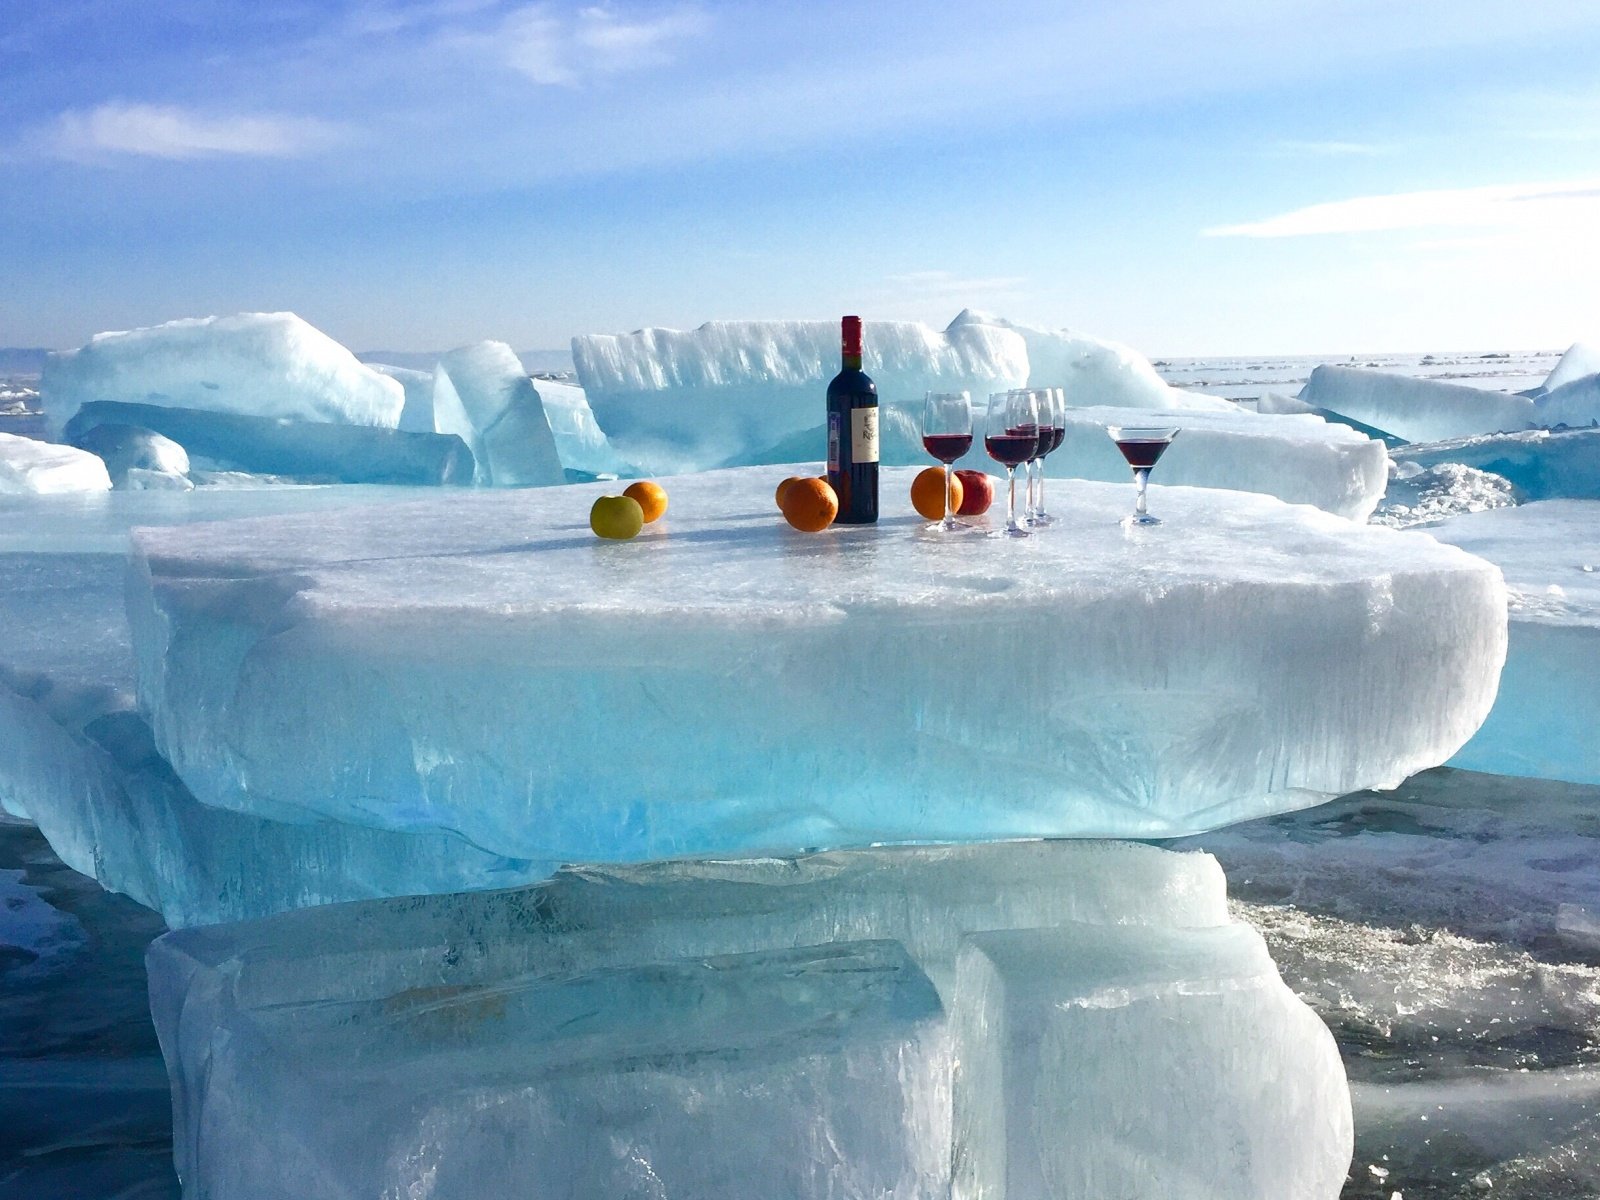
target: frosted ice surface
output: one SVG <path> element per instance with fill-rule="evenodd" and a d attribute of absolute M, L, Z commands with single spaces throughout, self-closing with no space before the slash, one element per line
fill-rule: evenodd
<path fill-rule="evenodd" d="M 1074 330 L 1042 330 L 966 309 L 953 321 L 950 330 L 963 326 L 991 326 L 1013 331 L 1022 337 L 1027 351 L 1028 371 L 1026 387 L 1063 387 L 1068 403 L 1075 406 L 1107 406 L 1127 408 L 1229 412 L 1238 410 L 1227 400 L 1169 386 L 1144 356 L 1127 346 Z M 975 392 L 974 399 L 981 403 L 986 397 Z"/>
<path fill-rule="evenodd" d="M 1589 376 L 1600 374 L 1600 345 L 1579 342 L 1570 346 L 1546 378 L 1543 387 L 1547 392 Z"/>
<path fill-rule="evenodd" d="M 109 491 L 112 485 L 104 461 L 94 454 L 71 446 L 44 442 L 11 434 L 0 433 L 0 493 L 43 495 Z"/>
<path fill-rule="evenodd" d="M 1536 429 L 1407 446 L 1395 454 L 1397 459 L 1431 469 L 1454 463 L 1505 478 L 1527 500 L 1564 499 L 1600 499 L 1600 430 L 1586 429 L 1555 431 Z"/>
<path fill-rule="evenodd" d="M 177 441 L 200 466 L 244 471 L 294 481 L 433 485 L 471 483 L 474 464 L 464 442 L 459 437 L 368 426 L 264 417 L 160 405 L 92 401 L 83 405 L 64 428 L 69 441 L 86 442 L 105 424 L 138 426 Z"/>
<path fill-rule="evenodd" d="M 837 321 L 732 321 L 707 323 L 694 330 L 647 329 L 624 335 L 582 335 L 572 341 L 578 380 L 599 423 L 618 453 L 649 474 L 675 473 L 750 461 L 775 445 L 815 427 L 823 417 L 826 385 L 840 368 L 840 328 Z M 966 390 L 981 398 L 990 391 L 1022 386 L 1029 376 L 1027 349 L 1021 335 L 1011 330 L 959 320 L 942 333 L 915 322 L 866 322 L 863 366 L 878 386 L 881 403 L 921 403 L 927 390 Z"/>
<path fill-rule="evenodd" d="M 458 435 L 471 449 L 477 461 L 477 482 L 507 486 L 545 486 L 564 483 L 566 479 L 550 423 L 545 412 L 539 387 L 527 374 L 511 348 L 503 343 L 488 341 L 449 352 L 441 358 L 434 376 L 433 411 L 436 432 Z"/>
<path fill-rule="evenodd" d="M 1526 397 L 1431 380 L 1424 380 L 1364 369 L 1324 365 L 1316 367 L 1298 397 L 1307 403 L 1339 413 L 1413 441 L 1436 441 L 1498 431 L 1524 429 L 1534 421 L 1534 402 Z"/>
<path fill-rule="evenodd" d="M 1152 477 L 1167 485 L 1181 484 L 1264 493 L 1292 503 L 1307 503 L 1356 521 L 1366 520 L 1383 496 L 1387 482 L 1388 458 L 1383 445 L 1353 430 L 1310 415 L 1259 415 L 1228 405 L 1220 412 L 1158 410 L 1135 413 L 1116 408 L 1083 408 L 1068 411 L 1063 446 L 1046 460 L 1049 474 L 1118 482 L 1132 479 L 1129 467 L 1106 432 L 1107 425 L 1145 424 L 1178 426 L 1182 431 L 1161 459 Z"/>
<path fill-rule="evenodd" d="M 1203 489 L 1155 488 L 1152 507 L 1169 522 L 1148 537 L 1121 528 L 1133 485 L 1059 484 L 1052 496 L 1062 527 L 1028 542 L 938 541 L 906 512 L 910 470 L 884 471 L 885 521 L 811 537 L 788 530 L 771 506 L 782 467 L 680 477 L 668 517 L 632 543 L 599 544 L 586 527 L 595 487 L 460 495 L 438 502 L 138 533 L 130 605 L 142 695 L 164 753 L 201 801 L 265 815 L 314 814 L 398 829 L 444 827 L 506 857 L 589 861 L 859 844 L 1054 835 L 1156 836 L 1195 830 L 1399 780 L 1459 749 L 1488 711 L 1504 650 L 1504 590 L 1495 569 L 1423 536 L 1370 528 L 1264 497 Z M 1036 695 L 1028 722 L 1002 718 Z"/>
<path fill-rule="evenodd" d="M 435 1198 L 513 1194 L 531 1177 L 559 1195 L 922 1197 L 948 1193 L 952 1160 L 961 1163 L 968 1194 L 1003 1195 L 1033 1149 L 1021 1109 L 1073 1110 L 1072 1170 L 1121 1179 L 1130 1169 L 1168 1185 L 1162 1196 L 1334 1197 L 1350 1157 L 1349 1111 L 1337 1054 L 1326 1031 L 1284 988 L 1251 932 L 1228 922 L 1222 875 L 1210 857 L 1100 842 L 1035 842 L 569 871 L 536 888 L 336 906 L 165 936 L 150 951 L 152 1006 L 177 1097 L 176 1160 L 187 1185 L 214 1197 L 402 1195 L 425 1182 Z M 1031 1029 L 1047 1031 L 1044 1048 L 1074 1071 L 1023 1071 Z M 1005 1142 L 975 1142 L 998 1091 L 1013 1128 Z M 1145 1073 L 1116 1085 L 1132 1045 Z M 1070 1178 L 1055 1195 L 1089 1198 Z M 1048 1169 L 1065 1164 L 1059 1149 L 1047 1148 Z M 1028 1075 L 1016 1088 L 997 1068 Z"/>
<path fill-rule="evenodd" d="M 1600 501 L 1546 501 L 1517 507 L 1456 516 L 1428 530 L 1438 538 L 1497 564 L 1505 574 L 1510 600 L 1510 636 L 1507 660 L 1495 706 L 1476 735 L 1451 761 L 1452 765 L 1510 775 L 1524 775 L 1600 784 L 1600 686 L 1600 515 Z"/>
<path fill-rule="evenodd" d="M 43 406 L 58 429 L 86 402 L 104 400 L 161 405 L 309 421 L 395 427 L 406 400 L 401 384 L 360 363 L 351 352 L 292 313 L 243 313 L 230 316 L 184 319 L 148 328 L 98 334 L 82 348 L 51 355 L 43 369 L 40 389 Z"/>
<path fill-rule="evenodd" d="M 410 432 L 435 432 L 433 404 L 434 372 L 379 363 L 368 363 L 371 369 L 400 383 L 405 392 L 405 403 L 397 426 L 400 430 Z"/>
<path fill-rule="evenodd" d="M 1566 426 L 1573 427 L 1588 427 L 1600 422 L 1600 374 L 1593 374 L 1569 382 L 1547 392 L 1534 400 L 1536 424 L 1546 427 Z"/>

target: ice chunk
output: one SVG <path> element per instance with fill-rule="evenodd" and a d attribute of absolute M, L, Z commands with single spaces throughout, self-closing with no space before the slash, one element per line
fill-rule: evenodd
<path fill-rule="evenodd" d="M 889 516 L 877 526 L 801 538 L 771 508 L 782 466 L 680 477 L 668 519 L 634 542 L 601 547 L 583 526 L 597 487 L 473 494 L 403 506 L 138 533 L 130 604 L 143 700 L 168 759 L 201 801 L 265 815 L 314 814 L 399 829 L 444 827 L 506 857 L 590 861 L 823 846 L 1049 835 L 1163 836 L 1317 802 L 1361 786 L 1391 784 L 1459 749 L 1489 710 L 1505 646 L 1504 587 L 1493 567 L 1419 535 L 1359 526 L 1313 509 L 1237 492 L 1158 487 L 1151 506 L 1169 521 L 1154 536 L 1130 537 L 1118 522 L 1131 506 L 1133 484 L 1059 483 L 1051 498 L 1063 528 L 1012 548 L 927 538 L 903 505 L 912 471 L 884 471 Z M 1022 694 L 1040 698 L 1027 725 L 999 719 Z M 1018 759 L 998 774 L 993 756 L 1014 737 Z"/>
<path fill-rule="evenodd" d="M 379 363 L 367 363 L 373 370 L 400 383 L 405 391 L 405 404 L 396 427 L 405 432 L 435 432 L 433 404 L 434 374 L 432 370 L 422 370 Z"/>
<path fill-rule="evenodd" d="M 1019 1195 L 1032 1149 L 1022 1116 L 1029 1099 L 1072 1126 L 1072 1163 L 1050 1146 L 1048 1164 L 1115 1180 L 1133 1169 L 1170 1185 L 1162 1196 L 1335 1197 L 1349 1156 L 1349 1115 L 1338 1057 L 1325 1029 L 1283 987 L 1250 931 L 1229 924 L 1215 861 L 1128 844 L 1051 842 L 950 849 L 892 850 L 563 872 L 545 886 L 501 892 L 344 905 L 167 935 L 149 953 L 153 1012 L 175 1086 L 177 1168 L 188 1187 L 214 1197 L 406 1194 L 423 1180 L 434 1198 L 510 1193 L 531 1177 L 553 1194 L 906 1198 L 948 1194 L 953 1161 L 972 1195 Z M 1001 1143 L 971 1137 L 998 1092 L 1014 1135 Z M 1043 1049 L 1074 1072 L 1027 1070 L 1029 1029 L 1048 1031 Z M 1143 1073 L 1117 1087 L 1123 1044 L 1136 1046 Z"/>
<path fill-rule="evenodd" d="M 648 329 L 625 335 L 586 335 L 572 339 L 578 380 L 598 421 L 618 453 L 648 473 L 674 473 L 748 461 L 778 443 L 815 427 L 823 416 L 826 384 L 839 371 L 839 324 L 834 321 L 710 322 L 694 330 Z M 882 403 L 921 403 L 926 390 L 967 390 L 979 398 L 993 390 L 1023 386 L 1029 374 L 1026 344 L 1018 333 L 997 326 L 958 321 L 941 333 L 914 322 L 868 322 L 863 366 L 876 382 Z"/>
<path fill-rule="evenodd" d="M 66 426 L 67 437 L 77 442 L 90 441 L 105 424 L 142 426 L 178 443 L 194 457 L 228 469 L 320 482 L 436 485 L 469 483 L 474 475 L 472 458 L 461 438 L 363 426 L 260 417 L 176 407 L 110 402 L 91 402 L 83 405 Z"/>
<path fill-rule="evenodd" d="M 1508 775 L 1524 775 L 1600 784 L 1600 687 L 1600 501 L 1546 501 L 1522 506 L 1457 516 L 1429 529 L 1433 535 L 1498 565 L 1504 571 L 1510 596 L 1510 634 L 1508 655 L 1497 699 L 1482 728 L 1451 761 L 1456 766 Z"/>
<path fill-rule="evenodd" d="M 1375 523 L 1401 529 L 1436 522 L 1458 514 L 1514 505 L 1518 503 L 1517 491 L 1511 482 L 1500 476 L 1450 462 L 1424 468 L 1404 459 L 1398 466 L 1380 506 L 1371 519 Z"/>
<path fill-rule="evenodd" d="M 471 448 L 477 463 L 477 482 L 507 486 L 547 486 L 567 481 L 539 389 L 506 344 L 487 341 L 443 355 L 435 372 L 434 416 L 437 432 L 457 435 Z"/>
<path fill-rule="evenodd" d="M 1063 387 L 1070 405 L 1148 409 L 1223 412 L 1237 411 L 1230 401 L 1172 387 L 1165 382 L 1146 358 L 1127 346 L 1073 330 L 1042 330 L 966 309 L 952 323 L 950 331 L 965 326 L 992 326 L 1017 332 L 1025 343 L 1028 365 L 1027 387 Z M 981 404 L 986 395 L 975 393 L 974 399 Z"/>
<path fill-rule="evenodd" d="M 563 467 L 568 471 L 592 477 L 637 475 L 637 470 L 616 452 L 596 421 L 582 389 L 576 386 L 546 379 L 534 378 L 533 385 L 539 396 Z"/>
<path fill-rule="evenodd" d="M 1600 374 L 1594 374 L 1570 382 L 1549 391 L 1534 400 L 1535 413 L 1534 422 L 1541 426 L 1551 428 L 1559 426 L 1588 427 L 1600 422 Z"/>
<path fill-rule="evenodd" d="M 55 494 L 108 491 L 112 485 L 104 461 L 95 454 L 70 446 L 44 442 L 11 434 L 0 433 L 0 493 L 49 495 Z"/>
<path fill-rule="evenodd" d="M 84 347 L 50 356 L 42 373 L 40 391 L 44 408 L 59 429 L 87 402 L 110 400 L 306 421 L 395 427 L 405 403 L 402 385 L 360 363 L 348 350 L 292 313 L 243 313 L 230 316 L 179 320 L 148 328 L 98 334 Z"/>
<path fill-rule="evenodd" d="M 1600 345 L 1580 343 L 1570 346 L 1544 381 L 1543 390 L 1548 392 L 1589 376 L 1600 374 Z"/>
<path fill-rule="evenodd" d="M 1586 429 L 1560 431 L 1534 430 L 1457 439 L 1434 443 L 1408 445 L 1397 457 L 1425 468 L 1441 468 L 1453 463 L 1504 478 L 1525 500 L 1566 499 L 1600 499 L 1600 430 Z"/>
<path fill-rule="evenodd" d="M 1255 412 L 1262 415 L 1314 415 L 1332 423 L 1344 425 L 1391 447 L 1407 444 L 1405 440 L 1393 434 L 1340 413 L 1324 408 L 1320 408 L 1294 397 L 1277 393 L 1267 392 L 1259 396 L 1238 402 L 1242 410 Z"/>
<path fill-rule="evenodd" d="M 1526 397 L 1431 380 L 1424 380 L 1364 369 L 1325 365 L 1316 367 L 1298 398 L 1307 403 L 1348 416 L 1412 441 L 1435 441 L 1490 432 L 1527 428 L 1535 419 L 1534 401 Z"/>
<path fill-rule="evenodd" d="M 134 471 L 186 477 L 190 467 L 189 458 L 183 447 L 165 436 L 147 429 L 130 425 L 107 423 L 89 428 L 73 440 L 73 444 L 100 457 L 105 463 L 114 485 L 127 485 L 129 472 Z"/>

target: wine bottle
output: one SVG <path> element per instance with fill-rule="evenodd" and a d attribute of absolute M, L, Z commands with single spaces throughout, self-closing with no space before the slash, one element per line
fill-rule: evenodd
<path fill-rule="evenodd" d="M 827 478 L 839 498 L 838 524 L 876 523 L 878 516 L 879 417 L 877 390 L 871 378 L 862 371 L 862 323 L 859 316 L 845 316 L 842 321 L 842 369 L 827 388 L 828 459 Z"/>

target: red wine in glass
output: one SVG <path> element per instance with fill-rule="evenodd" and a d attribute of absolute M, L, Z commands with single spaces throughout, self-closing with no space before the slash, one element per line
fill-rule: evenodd
<path fill-rule="evenodd" d="M 985 448 L 990 457 L 1009 468 L 1014 468 L 1034 458 L 1038 452 L 1039 438 L 1036 432 L 1024 432 L 1008 430 L 1002 434 L 985 436 Z"/>
<path fill-rule="evenodd" d="M 1136 505 L 1133 514 L 1124 520 L 1124 524 L 1135 526 L 1149 526 L 1161 524 L 1160 520 L 1147 512 L 1147 485 L 1150 471 L 1180 431 L 1177 427 L 1110 427 L 1106 428 L 1108 433 L 1133 471 L 1137 489 Z"/>
<path fill-rule="evenodd" d="M 970 432 L 963 434 L 950 433 L 926 434 L 922 438 L 925 451 L 936 460 L 947 465 L 952 464 L 966 454 L 971 448 L 973 437 Z"/>

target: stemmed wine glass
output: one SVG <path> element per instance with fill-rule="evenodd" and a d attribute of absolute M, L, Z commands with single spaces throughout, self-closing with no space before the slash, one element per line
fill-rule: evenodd
<path fill-rule="evenodd" d="M 926 393 L 922 416 L 922 438 L 925 451 L 944 464 L 944 517 L 926 528 L 931 532 L 947 533 L 968 531 L 970 527 L 956 521 L 950 507 L 952 465 L 970 450 L 973 438 L 970 396 L 968 392 L 930 392 Z"/>
<path fill-rule="evenodd" d="M 1039 445 L 1036 455 L 1028 464 L 1030 501 L 1025 522 L 1031 529 L 1053 525 L 1054 520 L 1045 509 L 1044 489 L 1045 471 L 1044 459 L 1063 443 L 1065 430 L 1065 393 L 1060 387 L 1037 390 L 1039 409 L 1038 423 Z M 1033 477 L 1034 463 L 1038 467 L 1036 485 Z"/>
<path fill-rule="evenodd" d="M 991 537 L 1025 537 L 1030 535 L 1016 521 L 1015 490 L 1015 471 L 1018 466 L 1030 460 L 1036 452 L 1039 439 L 1039 418 L 1036 394 L 1026 389 L 990 394 L 985 425 L 985 448 L 990 457 L 1006 466 L 1008 475 L 1007 519 L 1004 528 L 989 533 Z"/>
<path fill-rule="evenodd" d="M 1137 487 L 1137 497 L 1134 512 L 1122 522 L 1130 526 L 1151 526 L 1161 524 L 1160 520 L 1147 512 L 1146 492 L 1150 471 L 1181 430 L 1176 427 L 1129 427 L 1108 426 L 1106 430 L 1132 469 Z"/>

